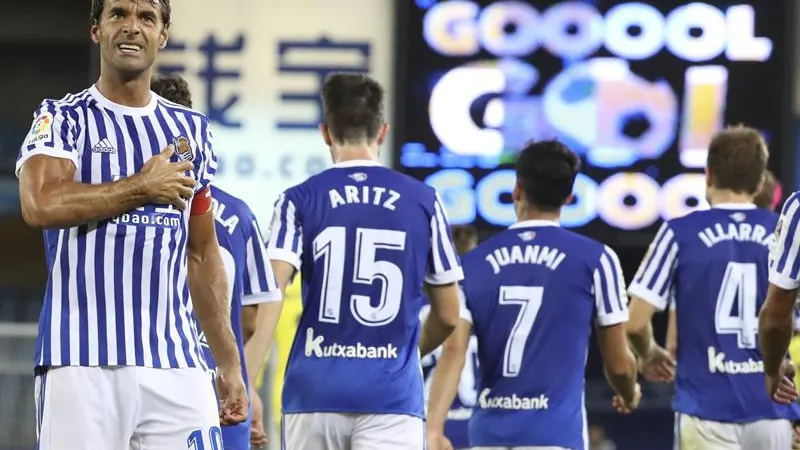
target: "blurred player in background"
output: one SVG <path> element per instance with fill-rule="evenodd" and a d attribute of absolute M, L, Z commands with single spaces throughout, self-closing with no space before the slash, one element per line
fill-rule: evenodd
<path fill-rule="evenodd" d="M 628 314 L 623 275 L 617 255 L 610 247 L 559 227 L 561 208 L 569 202 L 579 166 L 578 156 L 556 140 L 526 144 L 516 164 L 517 181 L 512 195 L 518 222 L 486 241 L 462 257 L 465 276 L 462 285 L 474 332 L 478 340 L 479 380 L 477 404 L 469 423 L 469 441 L 473 449 L 586 449 L 589 444 L 584 396 L 586 358 L 593 323 L 596 327 L 607 379 L 616 393 L 614 403 L 620 412 L 627 413 L 637 407 L 641 396 L 635 360 L 626 343 L 625 326 Z"/>
<path fill-rule="evenodd" d="M 276 317 L 280 315 L 281 293 L 277 286 L 266 252 L 265 244 L 255 217 L 245 202 L 213 185 L 211 191 L 217 237 L 227 277 L 231 310 L 231 323 L 241 357 L 242 375 L 247 386 L 253 386 L 255 376 L 262 367 L 262 362 L 269 346 L 269 338 L 257 333 L 259 316 Z M 189 108 L 193 107 L 188 83 L 178 75 L 167 75 L 152 79 L 151 90 L 166 100 Z M 222 427 L 224 450 L 246 450 L 250 449 L 251 427 L 250 420 L 234 425 Z M 254 445 L 265 445 L 266 440 L 261 414 L 254 418 Z M 210 370 L 214 370 L 216 365 L 205 338 L 202 334 L 200 339 Z M 263 409 L 259 396 L 250 388 L 250 401 Z"/>
<path fill-rule="evenodd" d="M 36 379 L 38 448 L 66 450 L 142 448 L 160 450 L 219 445 L 220 422 L 237 423 L 247 419 L 247 399 L 235 337 L 230 326 L 226 280 L 215 233 L 209 186 L 217 169 L 207 119 L 202 113 L 162 101 L 149 90 L 155 55 L 167 45 L 171 12 L 169 0 L 93 0 L 91 6 L 91 38 L 100 47 L 100 79 L 87 90 L 56 100 L 43 101 L 17 160 L 23 218 L 33 226 L 44 229 L 49 277 L 36 345 Z M 193 313 L 194 309 L 219 365 L 218 384 L 224 402 L 221 411 L 208 380 Z"/>
<path fill-rule="evenodd" d="M 768 150 L 759 131 L 739 126 L 723 130 L 714 137 L 709 147 L 706 170 L 708 209 L 693 212 L 683 217 L 666 221 L 659 230 L 629 288 L 631 317 L 628 327 L 630 341 L 650 379 L 667 381 L 672 375 L 672 358 L 653 340 L 651 322 L 653 312 L 666 309 L 671 292 L 675 298 L 678 329 L 676 393 L 673 405 L 676 415 L 676 443 L 682 449 L 778 450 L 791 447 L 791 429 L 789 419 L 796 413 L 791 408 L 774 403 L 764 395 L 762 357 L 757 345 L 758 313 L 766 293 L 769 249 L 774 242 L 775 213 L 755 206 L 752 200 L 761 187 L 768 157 Z"/>
<path fill-rule="evenodd" d="M 284 289 L 298 270 L 303 274 L 303 311 L 287 367 L 283 393 L 283 438 L 285 449 L 421 449 L 425 444 L 423 384 L 420 374 L 420 352 L 425 355 L 441 345 L 459 321 L 458 283 L 463 274 L 450 236 L 448 218 L 435 190 L 426 184 L 380 165 L 377 154 L 389 128 L 384 121 L 383 88 L 371 78 L 360 74 L 333 74 L 326 79 L 322 91 L 324 120 L 320 127 L 325 142 L 329 147 L 335 165 L 279 195 L 270 232 L 269 253 L 279 285 Z M 420 331 L 419 313 L 423 304 L 422 285 L 426 283 L 432 311 Z"/>
<path fill-rule="evenodd" d="M 769 170 L 764 171 L 764 181 L 758 193 L 753 200 L 756 207 L 771 211 L 774 211 L 775 205 L 777 185 L 775 177 Z M 673 358 L 677 358 L 677 323 L 676 319 L 674 297 L 670 300 L 666 339 L 666 343 L 665 347 Z"/>
<path fill-rule="evenodd" d="M 422 360 L 423 374 L 425 378 L 428 403 L 427 418 L 428 450 L 469 449 L 467 425 L 477 398 L 476 384 L 477 346 L 477 339 L 470 334 L 470 323 L 462 318 L 455 330 L 442 346 Z M 452 226 L 452 232 L 457 252 L 462 256 L 476 247 L 478 243 L 478 232 L 473 226 Z M 429 305 L 422 307 L 420 318 L 423 323 L 429 312 Z"/>

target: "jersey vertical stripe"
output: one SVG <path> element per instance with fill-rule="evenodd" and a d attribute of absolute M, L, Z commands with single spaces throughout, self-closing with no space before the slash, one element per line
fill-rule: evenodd
<path fill-rule="evenodd" d="M 263 240 L 261 231 L 255 218 L 251 219 L 250 235 L 247 239 L 246 246 L 246 264 L 244 268 L 242 292 L 244 304 L 251 304 L 246 298 L 250 296 L 259 296 L 265 293 L 280 293 L 276 280 L 272 272 L 266 250 L 266 245 Z"/>
<path fill-rule="evenodd" d="M 624 278 L 620 262 L 615 252 L 606 245 L 599 259 L 599 264 L 593 273 L 593 287 L 595 300 L 596 318 L 597 323 L 602 326 L 608 326 L 624 322 L 628 320 L 627 296 L 624 284 Z"/>
<path fill-rule="evenodd" d="M 774 246 L 770 259 L 771 265 L 769 279 L 770 283 L 785 289 L 794 289 L 800 286 L 800 237 L 798 224 L 800 220 L 800 192 L 794 192 L 786 201 L 782 210 L 776 231 L 777 242 Z"/>
<path fill-rule="evenodd" d="M 655 239 L 650 245 L 641 264 L 634 277 L 628 291 L 629 295 L 634 295 L 647 301 L 662 310 L 667 308 L 672 288 L 673 276 L 678 254 L 678 245 L 674 238 L 674 234 L 668 222 L 664 222 L 657 233 Z"/>
<path fill-rule="evenodd" d="M 78 365 L 87 366 L 205 367 L 192 316 L 187 279 L 187 241 L 189 214 L 167 205 L 144 205 L 123 215 L 91 224 L 45 232 L 49 278 L 39 325 L 36 366 Z M 45 100 L 34 114 L 34 123 L 21 148 L 17 163 L 17 173 L 28 159 L 38 154 L 71 160 L 76 166 L 75 180 L 84 183 L 101 184 L 132 176 L 141 170 L 143 164 L 169 144 L 176 144 L 174 160 L 185 159 L 195 163 L 190 173 L 197 181 L 196 192 L 211 183 L 217 170 L 207 118 L 198 112 L 165 101 L 154 95 L 148 107 L 134 108 L 113 104 L 92 87 L 78 94 L 69 95 L 60 100 Z"/>
<path fill-rule="evenodd" d="M 449 220 L 438 193 L 436 193 L 433 214 L 430 225 L 431 231 L 431 257 L 429 261 L 430 270 L 426 277 L 426 281 L 430 284 L 447 284 L 453 281 L 450 275 L 455 272 L 461 272 L 460 263 L 453 242 L 449 225 Z"/>
<path fill-rule="evenodd" d="M 275 204 L 274 212 L 270 228 L 270 236 L 268 245 L 271 256 L 275 259 L 280 255 L 282 260 L 291 261 L 294 266 L 299 269 L 302 256 L 302 230 L 297 220 L 296 213 L 296 208 L 291 198 L 287 197 L 287 193 L 282 193 L 279 197 Z"/>

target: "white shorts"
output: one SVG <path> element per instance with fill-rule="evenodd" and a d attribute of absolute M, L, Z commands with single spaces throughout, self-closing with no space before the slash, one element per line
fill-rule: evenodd
<path fill-rule="evenodd" d="M 790 421 L 781 419 L 769 420 L 763 420 L 747 423 L 725 423 L 705 420 L 686 414 L 676 413 L 675 424 L 675 450 L 784 450 L 792 448 L 792 427 Z"/>
<path fill-rule="evenodd" d="M 282 450 L 420 450 L 426 448 L 426 434 L 424 421 L 420 418 L 407 415 L 383 414 L 310 413 L 305 414 L 287 414 L 283 415 L 282 438 Z"/>
<path fill-rule="evenodd" d="M 85 450 L 89 449 L 138 450 L 173 450 L 191 448 L 222 449 L 216 396 L 208 375 L 202 369 L 158 369 L 139 367 L 53 367 L 35 378 L 38 450 Z M 193 439 L 196 443 L 194 447 L 190 445 Z"/>

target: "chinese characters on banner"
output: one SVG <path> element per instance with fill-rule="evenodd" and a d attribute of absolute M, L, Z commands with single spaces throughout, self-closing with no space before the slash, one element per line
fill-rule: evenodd
<path fill-rule="evenodd" d="M 392 93 L 393 53 L 393 9 L 387 1 L 363 0 L 305 0 L 299 3 L 293 0 L 202 2 L 202 6 L 192 0 L 176 0 L 172 2 L 174 23 L 168 46 L 159 57 L 159 72 L 178 73 L 187 79 L 192 90 L 194 108 L 207 114 L 212 123 L 215 149 L 220 161 L 217 185 L 248 202 L 262 225 L 268 224 L 277 195 L 285 189 L 330 166 L 330 155 L 317 130 L 323 114 L 318 92 L 327 73 L 340 71 L 369 73 L 384 85 L 388 94 Z M 391 143 L 385 143 L 382 150 L 382 158 L 388 165 L 391 161 Z"/>

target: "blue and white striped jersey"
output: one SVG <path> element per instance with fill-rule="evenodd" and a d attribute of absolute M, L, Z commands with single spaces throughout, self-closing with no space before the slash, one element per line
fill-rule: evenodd
<path fill-rule="evenodd" d="M 770 254 L 770 261 L 769 282 L 784 289 L 790 290 L 800 287 L 800 225 L 800 192 L 794 192 L 784 203 L 776 230 L 776 243 Z"/>
<path fill-rule="evenodd" d="M 220 251 L 227 277 L 230 298 L 231 324 L 239 349 L 243 380 L 248 384 L 247 370 L 244 355 L 244 344 L 241 317 L 242 307 L 261 303 L 281 300 L 281 292 L 278 287 L 266 253 L 266 248 L 260 229 L 253 213 L 245 202 L 213 185 L 211 189 L 217 239 L 220 245 Z M 249 449 L 251 420 L 247 420 L 240 424 L 222 427 L 222 435 L 225 449 Z M 200 342 L 210 369 L 217 368 L 212 353 L 202 332 Z"/>
<path fill-rule="evenodd" d="M 774 246 L 778 215 L 750 204 L 717 204 L 707 210 L 695 211 L 683 217 L 666 221 L 659 230 L 629 288 L 629 295 L 638 297 L 660 310 L 667 308 L 670 297 L 674 295 L 678 335 L 677 351 L 676 392 L 673 404 L 675 411 L 708 420 L 736 423 L 745 423 L 765 419 L 796 418 L 798 408 L 781 406 L 764 394 L 764 380 L 762 356 L 758 347 L 758 313 L 766 296 L 767 289 L 769 249 Z M 782 268 L 774 272 L 780 277 Z"/>
<path fill-rule="evenodd" d="M 187 280 L 187 242 L 189 210 L 182 212 L 170 206 L 149 204 L 114 218 L 71 228 L 45 231 L 49 277 L 39 325 L 35 366 L 141 366 L 161 368 L 205 367 L 194 321 Z M 59 100 L 44 100 L 36 112 L 33 125 L 21 148 L 16 171 L 33 155 L 44 155 L 71 160 L 76 166 L 75 181 L 96 184 L 107 183 L 137 173 L 148 159 L 159 153 L 169 144 L 175 144 L 175 160 L 184 159 L 195 163 L 191 175 L 198 181 L 195 192 L 209 185 L 214 178 L 217 164 L 213 152 L 208 120 L 203 114 L 167 101 L 153 94 L 149 104 L 141 109 L 114 104 L 93 87 Z"/>
<path fill-rule="evenodd" d="M 593 325 L 607 327 L 626 322 L 628 318 L 627 299 L 621 267 L 616 252 L 601 243 L 561 228 L 554 222 L 540 220 L 521 221 L 499 233 L 462 257 L 465 276 L 462 286 L 478 345 L 478 394 L 475 409 L 469 423 L 469 444 L 473 447 L 554 447 L 584 450 L 588 448 L 587 419 L 584 403 L 585 364 Z"/>
<path fill-rule="evenodd" d="M 434 189 L 419 181 L 370 161 L 350 161 L 336 164 L 331 168 L 284 192 L 277 201 L 268 244 L 270 258 L 290 263 L 302 273 L 303 310 L 287 364 L 283 393 L 283 413 L 334 412 L 405 414 L 424 417 L 423 384 L 418 348 L 420 310 L 425 301 L 422 291 L 423 282 L 440 285 L 458 282 L 463 276 L 444 209 Z"/>

